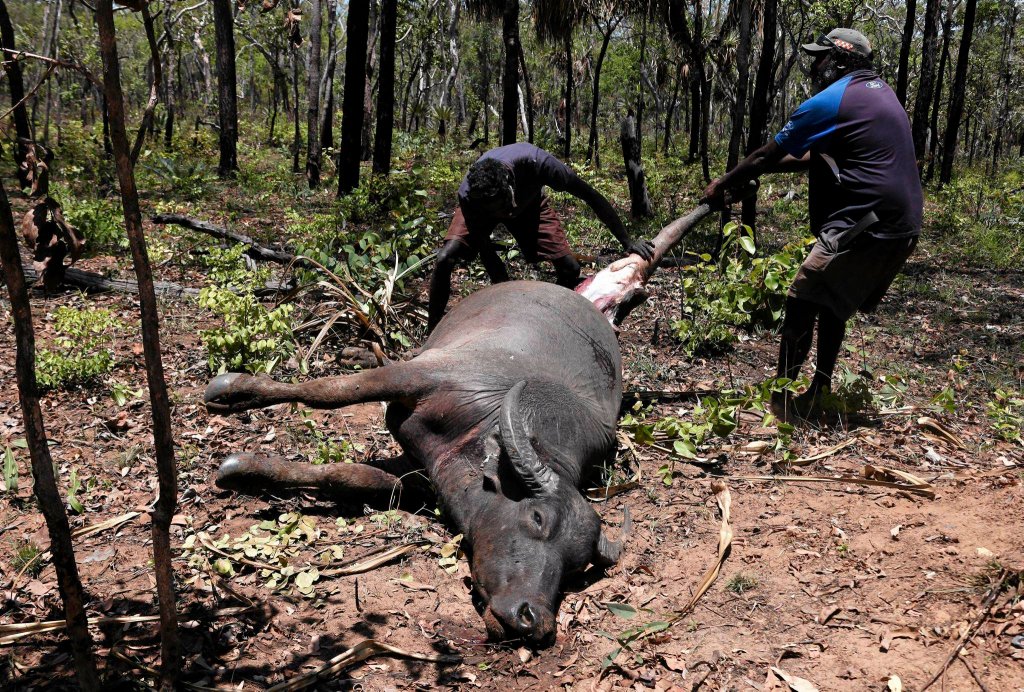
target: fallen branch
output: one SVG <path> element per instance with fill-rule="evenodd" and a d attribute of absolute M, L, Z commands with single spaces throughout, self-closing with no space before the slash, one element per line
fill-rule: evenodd
<path fill-rule="evenodd" d="M 774 465 L 781 468 L 791 468 L 807 466 L 818 460 L 828 457 L 856 443 L 858 438 L 852 437 L 834 446 L 813 455 L 792 460 L 778 462 Z"/>
<path fill-rule="evenodd" d="M 116 292 L 122 293 L 139 294 L 137 281 L 125 279 L 109 279 L 99 274 L 70 267 L 64 273 L 63 284 L 84 290 L 89 293 Z M 165 297 L 198 296 L 198 289 L 182 286 L 168 282 L 154 281 L 154 290 L 156 294 Z M 37 275 L 31 263 L 23 261 L 23 269 L 27 281 L 34 283 L 37 279 Z"/>
<path fill-rule="evenodd" d="M 295 255 L 289 252 L 275 249 L 262 245 L 252 238 L 243 234 L 231 231 L 226 228 L 190 217 L 177 214 L 159 214 L 151 217 L 151 222 L 162 225 L 167 224 L 177 225 L 215 237 L 248 246 L 247 254 L 255 259 L 269 261 L 285 265 L 295 260 Z"/>
<path fill-rule="evenodd" d="M 305 688 L 325 680 L 352 665 L 375 655 L 387 654 L 421 661 L 452 664 L 461 662 L 461 657 L 410 652 L 372 639 L 368 639 L 360 642 L 330 660 L 323 666 L 315 670 L 271 687 L 267 692 L 291 692 Z"/>
<path fill-rule="evenodd" d="M 863 470 L 864 477 L 849 476 L 831 477 L 809 476 L 728 476 L 734 479 L 752 481 L 829 483 L 837 483 L 887 487 L 923 496 L 929 499 L 934 499 L 935 495 L 933 485 L 909 473 L 872 465 L 864 465 Z M 894 478 L 900 479 L 905 482 L 897 482 Z"/>
<path fill-rule="evenodd" d="M 28 623 L 19 623 L 0 625 L 0 646 L 9 645 L 23 638 L 37 634 L 63 630 L 67 625 L 66 620 L 52 620 Z M 88 625 L 93 626 L 100 626 L 112 624 L 131 624 L 155 622 L 160 622 L 160 615 L 134 615 L 129 616 L 95 617 L 88 618 Z M 178 616 L 178 621 L 183 622 L 204 618 L 210 619 L 233 616 L 252 610 L 251 606 L 223 608 L 203 614 L 183 614 Z"/>

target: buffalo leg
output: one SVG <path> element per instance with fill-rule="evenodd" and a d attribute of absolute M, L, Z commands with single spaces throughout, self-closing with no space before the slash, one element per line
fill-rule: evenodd
<path fill-rule="evenodd" d="M 349 497 L 372 504 L 374 500 L 387 502 L 392 496 L 399 497 L 402 491 L 402 481 L 393 474 L 370 465 L 342 463 L 316 465 L 305 462 L 288 461 L 282 457 L 258 453 L 237 453 L 230 456 L 221 464 L 216 477 L 216 485 L 223 489 L 254 493 L 284 489 L 309 488 L 340 497 Z"/>
<path fill-rule="evenodd" d="M 298 402 L 314 408 L 330 409 L 371 401 L 390 401 L 407 398 L 416 399 L 424 385 L 421 377 L 417 377 L 418 367 L 411 361 L 394 364 L 383 368 L 341 376 L 320 378 L 294 384 L 275 381 L 268 377 L 236 373 L 228 373 L 214 378 L 207 386 L 204 399 L 208 410 L 219 413 L 242 411 L 287 402 Z"/>

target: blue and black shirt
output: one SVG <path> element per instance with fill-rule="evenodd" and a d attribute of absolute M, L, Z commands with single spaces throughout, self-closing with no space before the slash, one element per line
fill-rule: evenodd
<path fill-rule="evenodd" d="M 787 153 L 798 158 L 810 150 L 809 191 L 809 211 L 811 228 L 816 236 L 853 227 L 871 211 L 880 221 L 865 232 L 884 239 L 918 236 L 922 222 L 923 197 L 907 113 L 890 87 L 871 70 L 858 70 L 843 77 L 799 106 L 774 140 Z"/>

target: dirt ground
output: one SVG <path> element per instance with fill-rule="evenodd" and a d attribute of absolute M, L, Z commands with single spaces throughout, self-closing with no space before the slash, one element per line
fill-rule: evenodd
<path fill-rule="evenodd" d="M 728 441 L 699 451 L 706 464 L 687 464 L 654 447 L 621 448 L 618 481 L 635 478 L 636 485 L 596 506 L 614 534 L 628 505 L 636 524 L 622 562 L 606 574 L 587 573 L 567 583 L 555 646 L 541 651 L 486 642 L 483 624 L 473 606 L 465 560 L 452 561 L 453 537 L 429 504 L 417 512 L 384 513 L 332 504 L 307 494 L 253 498 L 216 490 L 211 476 L 224 456 L 234 450 L 265 450 L 303 459 L 316 449 L 316 437 L 287 404 L 234 417 L 209 416 L 201 402 L 208 373 L 198 331 L 210 319 L 191 301 L 162 300 L 162 338 L 180 470 L 180 508 L 173 527 L 184 652 L 183 678 L 201 688 L 258 690 L 313 670 L 366 638 L 414 653 L 456 656 L 461 662 L 440 664 L 380 654 L 346 667 L 318 689 L 514 689 L 919 690 L 940 671 L 963 635 L 974 635 L 932 689 L 1024 690 L 1024 558 L 1024 446 L 995 440 L 984 411 L 995 375 L 1023 378 L 1024 300 L 1022 273 L 991 275 L 943 268 L 930 256 L 926 242 L 877 315 L 856 320 L 846 341 L 864 354 L 845 354 L 844 365 L 900 375 L 908 387 L 894 407 L 847 421 L 797 427 L 789 446 L 796 458 L 821 457 L 787 471 L 772 467 L 778 452 L 757 453 L 755 441 L 775 442 L 777 431 L 751 412 Z M 138 511 L 141 516 L 75 543 L 92 616 L 155 615 L 148 514 L 156 486 L 146 399 L 142 393 L 120 408 L 100 386 L 46 395 L 43 410 L 63 488 L 75 468 L 85 512 L 71 516 L 75 528 Z M 26 542 L 44 550 L 49 543 L 40 513 L 35 512 L 15 379 L 9 305 L 0 311 L 0 443 L 13 449 L 21 469 L 19 496 L 0 495 L 0 625 L 54 619 L 60 604 L 52 565 L 21 574 L 14 555 Z M 717 390 L 760 381 L 773 371 L 777 342 L 772 334 L 750 334 L 726 355 L 685 360 L 667 338 L 651 341 L 678 303 L 672 271 L 664 272 L 651 302 L 636 312 L 622 337 L 627 390 Z M 236 539 L 257 523 L 279 527 L 303 516 L 300 533 L 289 534 L 292 565 L 334 566 L 413 541 L 421 543 L 397 560 L 354 576 L 321 576 L 304 595 L 296 588 L 271 591 L 259 569 L 235 561 L 232 576 L 218 576 L 218 554 L 201 547 L 197 534 Z M 33 635 L 0 649 L 0 688 L 22 690 L 72 686 L 69 650 L 63 635 Z M 152 623 L 115 623 L 93 628 L 100 661 L 110 680 L 141 686 L 159 659 L 157 632 Z M 346 436 L 355 459 L 395 452 L 379 404 L 308 414 L 323 433 Z M 717 556 L 720 522 L 710 480 L 720 475 L 729 487 L 734 540 L 720 575 L 689 615 L 634 642 L 606 665 L 606 658 L 633 627 L 668 621 L 687 601 Z M 934 499 L 884 487 L 769 479 L 765 476 L 860 476 L 866 463 L 911 473 L 934 486 Z M 135 304 L 128 295 L 81 296 L 33 297 L 37 334 L 46 341 L 51 311 L 61 304 L 108 307 L 135 325 Z M 113 342 L 117 380 L 145 382 L 137 333 Z M 938 415 L 927 404 L 947 384 L 960 404 L 954 413 Z M 695 401 L 654 404 L 648 416 L 687 416 Z M 323 350 L 310 376 L 338 372 Z M 930 415 L 962 445 L 917 422 Z M 668 486 L 657 470 L 668 463 L 676 470 Z M 102 270 L 111 260 L 86 260 L 83 269 Z M 170 264 L 159 278 L 186 281 Z"/>

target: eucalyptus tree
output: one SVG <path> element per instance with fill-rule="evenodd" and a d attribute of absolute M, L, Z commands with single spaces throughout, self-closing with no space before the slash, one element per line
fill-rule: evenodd
<path fill-rule="evenodd" d="M 310 189 L 317 189 L 320 184 L 321 158 L 320 125 L 320 98 L 322 11 L 321 0 L 310 0 L 309 41 L 307 67 L 307 150 L 306 177 Z"/>
<path fill-rule="evenodd" d="M 219 126 L 219 154 L 218 175 L 222 178 L 233 177 L 238 168 L 237 157 L 237 138 L 238 132 L 234 29 L 234 12 L 231 0 L 212 0 L 217 53 L 218 110 Z"/>
<path fill-rule="evenodd" d="M 946 184 L 951 181 L 953 164 L 957 149 L 959 129 L 964 107 L 964 99 L 970 56 L 970 49 L 974 31 L 974 26 L 978 0 L 966 0 L 962 30 L 955 74 L 950 96 L 950 103 L 947 117 L 940 177 L 940 183 Z"/>
<path fill-rule="evenodd" d="M 342 119 L 340 149 L 338 161 L 338 196 L 345 196 L 359 185 L 361 152 L 361 137 L 364 114 L 363 104 L 369 23 L 369 10 L 370 0 L 350 0 L 346 25 L 346 44 L 345 87 L 342 103 Z"/>
<path fill-rule="evenodd" d="M 929 115 L 936 75 L 935 65 L 937 49 L 937 37 L 941 0 L 927 0 L 925 12 L 925 22 L 921 48 L 921 68 L 913 113 L 912 134 L 916 154 L 920 165 L 924 155 L 928 133 Z"/>

